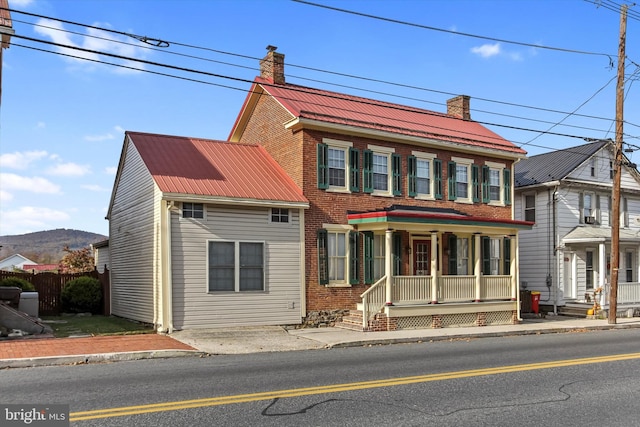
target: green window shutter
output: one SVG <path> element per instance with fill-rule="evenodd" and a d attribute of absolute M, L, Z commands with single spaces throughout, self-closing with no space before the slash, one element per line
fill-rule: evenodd
<path fill-rule="evenodd" d="M 374 236 L 373 232 L 363 232 L 364 238 L 364 278 L 365 284 L 373 284 L 374 268 Z"/>
<path fill-rule="evenodd" d="M 355 231 L 350 231 L 349 234 L 349 282 L 351 285 L 355 285 L 359 283 L 359 262 L 360 254 L 359 237 L 359 233 Z"/>
<path fill-rule="evenodd" d="M 359 154 L 359 150 L 354 148 L 350 148 L 349 151 L 350 178 L 350 192 L 360 192 L 360 169 Z"/>
<path fill-rule="evenodd" d="M 415 156 L 411 155 L 407 157 L 408 174 L 407 178 L 408 186 L 408 194 L 411 198 L 416 196 L 416 182 L 417 160 Z"/>
<path fill-rule="evenodd" d="M 393 236 L 393 276 L 402 275 L 402 237 L 400 233 L 394 231 Z"/>
<path fill-rule="evenodd" d="M 448 175 L 447 179 L 448 183 L 448 200 L 456 200 L 456 162 L 448 162 Z"/>
<path fill-rule="evenodd" d="M 329 282 L 328 250 L 328 238 L 326 229 L 319 229 L 317 237 L 318 244 L 318 265 L 319 283 L 322 285 L 327 285 Z"/>
<path fill-rule="evenodd" d="M 392 191 L 394 196 L 398 196 L 402 195 L 402 190 L 401 167 L 401 156 L 397 154 L 392 154 L 391 158 L 392 162 L 392 179 L 393 187 Z"/>
<path fill-rule="evenodd" d="M 478 165 L 473 164 L 471 168 L 472 170 L 472 182 L 473 202 L 478 202 L 480 201 L 480 197 L 481 191 L 480 192 L 479 173 L 479 169 Z"/>
<path fill-rule="evenodd" d="M 490 203 L 490 168 L 487 166 L 482 166 L 482 203 Z"/>
<path fill-rule="evenodd" d="M 318 184 L 318 188 L 323 189 L 327 189 L 329 185 L 328 184 L 328 145 L 320 143 L 317 146 L 317 166 Z"/>
<path fill-rule="evenodd" d="M 449 272 L 448 270 L 449 275 L 457 275 L 457 236 L 452 234 L 449 237 L 449 258 L 448 262 L 449 268 Z"/>
<path fill-rule="evenodd" d="M 491 241 L 488 236 L 481 236 L 481 245 L 482 267 L 482 273 L 485 275 L 491 275 L 491 251 L 490 253 L 491 244 L 490 246 Z"/>
<path fill-rule="evenodd" d="M 503 171 L 504 197 L 504 201 L 505 205 L 511 205 L 511 170 L 509 169 L 504 169 Z"/>
<path fill-rule="evenodd" d="M 438 159 L 433 159 L 434 177 L 434 196 L 436 200 L 441 200 L 443 196 L 442 179 L 442 162 Z"/>
<path fill-rule="evenodd" d="M 504 260 L 503 273 L 504 275 L 508 275 L 510 274 L 511 252 L 511 239 L 509 238 L 504 238 L 503 242 L 504 246 Z"/>
<path fill-rule="evenodd" d="M 370 150 L 363 150 L 363 191 L 366 193 L 373 193 L 373 175 L 372 171 L 373 165 L 373 152 Z"/>

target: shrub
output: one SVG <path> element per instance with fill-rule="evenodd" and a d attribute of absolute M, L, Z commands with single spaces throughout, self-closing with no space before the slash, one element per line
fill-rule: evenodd
<path fill-rule="evenodd" d="M 66 312 L 72 312 L 76 313 L 85 312 L 90 312 L 93 314 L 100 314 L 102 311 L 102 288 L 98 279 L 82 276 L 67 283 L 63 289 L 61 295 L 62 308 Z"/>
<path fill-rule="evenodd" d="M 24 279 L 16 277 L 11 277 L 3 279 L 0 283 L 0 286 L 7 287 L 19 287 L 22 291 L 27 292 L 31 292 L 36 290 L 33 284 Z"/>

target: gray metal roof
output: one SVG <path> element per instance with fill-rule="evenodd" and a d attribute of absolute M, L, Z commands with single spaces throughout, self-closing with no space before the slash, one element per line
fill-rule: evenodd
<path fill-rule="evenodd" d="M 607 241 L 611 240 L 611 228 L 605 227 L 577 226 L 563 237 L 563 243 L 569 243 Z M 621 241 L 630 242 L 635 242 L 640 241 L 640 230 L 634 229 L 629 229 L 621 228 L 619 231 L 619 237 Z"/>
<path fill-rule="evenodd" d="M 598 141 L 582 145 L 533 156 L 523 159 L 516 163 L 515 168 L 515 187 L 522 187 L 544 183 L 563 179 L 567 176 L 581 164 L 610 142 L 607 140 L 600 140 Z"/>

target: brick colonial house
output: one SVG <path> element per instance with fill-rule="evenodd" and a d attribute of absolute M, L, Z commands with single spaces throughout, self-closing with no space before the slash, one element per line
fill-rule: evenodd
<path fill-rule="evenodd" d="M 447 114 L 285 83 L 284 56 L 269 45 L 267 55 L 261 62 L 261 75 L 255 79 L 229 137 L 231 142 L 252 143 L 262 145 L 301 189 L 310 206 L 304 213 L 306 319 L 338 319 L 348 310 L 342 324 L 351 323 L 361 330 L 389 330 L 407 328 L 515 323 L 519 320 L 518 231 L 532 228 L 533 222 L 513 220 L 513 164 L 525 156 L 526 152 L 470 118 L 470 97 L 459 96 L 447 101 Z"/>

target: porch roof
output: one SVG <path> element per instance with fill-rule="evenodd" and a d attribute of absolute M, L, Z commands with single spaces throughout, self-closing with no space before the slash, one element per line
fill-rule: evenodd
<path fill-rule="evenodd" d="M 348 212 L 347 216 L 348 224 L 353 225 L 380 223 L 430 224 L 439 225 L 476 226 L 486 227 L 520 229 L 528 230 L 532 228 L 535 223 L 533 222 L 508 219 L 492 218 L 469 215 L 453 209 L 433 208 L 394 205 L 383 209 L 363 212 Z"/>
<path fill-rule="evenodd" d="M 577 226 L 562 238 L 562 243 L 566 244 L 571 243 L 591 243 L 610 242 L 611 238 L 611 229 L 607 228 L 584 226 Z M 620 241 L 629 242 L 640 242 L 640 230 L 633 230 L 620 228 L 619 233 Z"/>

